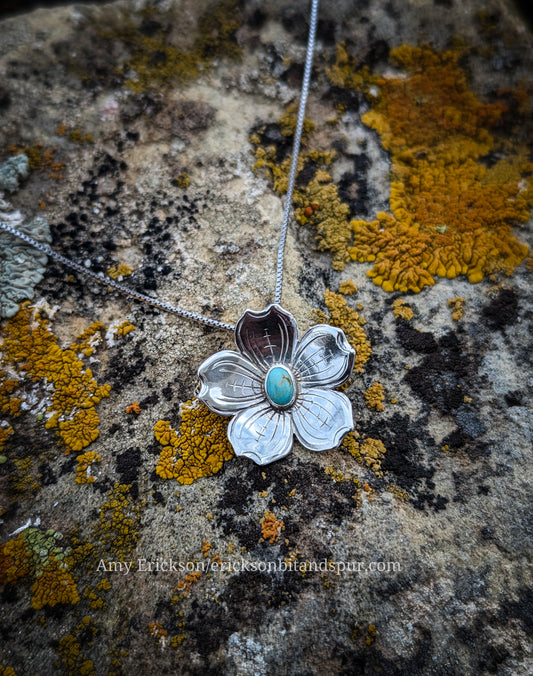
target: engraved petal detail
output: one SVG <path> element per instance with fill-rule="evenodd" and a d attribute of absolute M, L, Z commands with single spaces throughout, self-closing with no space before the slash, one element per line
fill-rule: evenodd
<path fill-rule="evenodd" d="M 279 459 L 288 454 L 292 447 L 293 430 L 290 413 L 283 411 L 276 411 L 267 403 L 262 403 L 242 411 L 233 418 L 228 427 L 228 437 L 236 455 L 249 457 L 257 463 L 263 465 Z"/>
<path fill-rule="evenodd" d="M 352 407 L 348 398 L 340 392 L 313 387 L 304 389 L 301 393 L 291 412 L 295 434 L 302 445 L 311 450 L 318 451 L 327 450 L 338 446 L 345 434 L 353 429 Z"/>
<path fill-rule="evenodd" d="M 213 355 L 203 362 L 198 371 L 201 384 L 201 389 L 198 397 L 213 411 L 222 415 L 231 415 L 265 400 L 262 384 L 263 376 L 260 370 L 246 358 L 234 351 L 224 350 Z"/>
<path fill-rule="evenodd" d="M 348 342 L 342 330 L 328 325 L 318 325 L 310 328 L 304 335 L 298 345 L 294 360 L 294 365 L 299 380 L 303 385 L 336 387 L 342 384 L 352 373 L 355 357 L 355 352 Z"/>
<path fill-rule="evenodd" d="M 298 339 L 298 330 L 296 322 L 293 316 L 276 304 L 272 304 L 261 312 L 246 311 L 236 324 L 235 339 L 237 348 L 254 363 L 266 372 L 273 363 L 291 363 L 294 349 Z"/>

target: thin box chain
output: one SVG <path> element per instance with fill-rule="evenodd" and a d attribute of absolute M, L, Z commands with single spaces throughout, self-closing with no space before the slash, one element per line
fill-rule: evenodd
<path fill-rule="evenodd" d="M 293 149 L 279 243 L 277 261 L 275 303 L 279 303 L 281 299 L 283 279 L 284 253 L 296 176 L 298 159 L 304 120 L 306 103 L 309 90 L 317 24 L 319 0 L 311 0 L 312 4 L 311 9 L 309 31 L 303 80 L 293 145 Z M 161 309 L 210 326 L 235 331 L 235 326 L 172 305 L 136 291 L 122 284 L 116 282 L 102 273 L 97 273 L 69 259 L 45 244 L 39 242 L 6 223 L 0 221 L 0 228 L 21 239 L 47 255 L 84 276 L 93 279 L 137 300 L 150 304 Z"/>

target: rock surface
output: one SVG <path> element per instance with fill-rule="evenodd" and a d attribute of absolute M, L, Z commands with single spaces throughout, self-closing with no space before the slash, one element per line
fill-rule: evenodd
<path fill-rule="evenodd" d="M 322 2 L 302 161 L 286 252 L 283 304 L 298 320 L 301 332 L 319 320 L 342 326 L 359 353 L 346 393 L 352 402 L 357 430 L 337 449 L 316 454 L 296 444 L 287 458 L 264 467 L 234 457 L 225 435 L 227 420 L 208 412 L 195 400 L 196 369 L 209 355 L 234 346 L 231 332 L 210 328 L 137 302 L 49 260 L 41 281 L 38 274 L 0 325 L 0 576 L 2 595 L 0 663 L 4 674 L 309 674 L 490 674 L 522 676 L 532 673 L 533 594 L 531 584 L 531 273 L 532 141 L 530 111 L 533 52 L 529 27 L 508 0 Z M 261 309 L 272 302 L 283 190 L 305 55 L 307 2 L 147 1 L 43 8 L 0 21 L 0 162 L 26 155 L 31 175 L 8 198 L 24 223 L 47 219 L 53 248 L 94 272 L 102 272 L 135 290 L 231 324 L 248 308 Z M 2 294 L 20 273 L 11 264 L 20 245 L 0 231 Z"/>

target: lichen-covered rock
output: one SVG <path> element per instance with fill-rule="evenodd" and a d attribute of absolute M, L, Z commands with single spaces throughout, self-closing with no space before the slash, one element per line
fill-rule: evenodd
<path fill-rule="evenodd" d="M 0 317 L 12 317 L 18 311 L 20 302 L 24 300 L 33 298 L 35 286 L 41 281 L 46 266 L 47 256 L 22 240 L 1 229 L 0 232 Z M 0 199 L 0 220 L 16 228 L 40 242 L 51 243 L 51 238 L 49 226 L 45 218 L 38 216 L 26 222 L 19 211 L 8 211 L 9 207 L 4 201 Z"/>
<path fill-rule="evenodd" d="M 0 167 L 0 191 L 6 191 L 13 194 L 18 188 L 20 183 L 28 177 L 30 167 L 28 157 L 22 153 L 21 154 L 8 158 Z"/>
<path fill-rule="evenodd" d="M 0 321 L 0 569 L 2 668 L 6 673 L 137 674 L 347 674 L 529 676 L 532 591 L 531 558 L 531 254 L 531 190 L 533 58 L 531 35 L 511 0 L 321 2 L 317 47 L 286 251 L 282 305 L 295 316 L 302 331 L 318 321 L 342 327 L 358 354 L 353 374 L 342 390 L 351 403 L 356 427 L 335 450 L 314 453 L 297 444 L 286 459 L 261 467 L 235 456 L 225 434 L 228 422 L 197 401 L 197 368 L 211 354 L 235 347 L 232 335 L 141 304 L 38 254 L 0 233 L 0 291 L 7 316 Z M 27 155 L 31 172 L 0 210 L 69 258 L 134 290 L 229 323 L 272 302 L 277 248 L 305 53 L 308 0 L 135 0 L 47 8 L 0 19 L 0 162 Z"/>

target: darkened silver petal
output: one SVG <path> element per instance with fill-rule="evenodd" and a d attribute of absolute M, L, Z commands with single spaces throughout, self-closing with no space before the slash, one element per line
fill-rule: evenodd
<path fill-rule="evenodd" d="M 355 355 L 355 351 L 348 342 L 344 333 L 341 329 L 327 325 L 322 324 L 311 327 L 303 336 L 297 347 L 293 363 L 299 381 L 302 385 L 338 387 L 349 378 L 353 370 Z"/>
<path fill-rule="evenodd" d="M 337 447 L 346 433 L 354 429 L 351 403 L 345 395 L 339 392 L 313 387 L 302 391 L 291 411 L 295 434 L 302 445 L 311 450 L 321 451 Z"/>
<path fill-rule="evenodd" d="M 297 324 L 293 316 L 276 304 L 272 304 L 264 310 L 259 312 L 247 310 L 237 323 L 235 331 L 235 339 L 237 347 L 241 352 L 265 371 L 274 363 L 287 363 L 291 362 L 298 337 L 298 331 Z"/>
<path fill-rule="evenodd" d="M 201 386 L 199 397 L 211 410 L 222 415 L 232 415 L 246 408 L 265 400 L 262 383 L 263 375 L 256 366 L 236 351 L 224 350 L 213 355 L 203 362 L 198 370 Z"/>
<path fill-rule="evenodd" d="M 293 431 L 290 413 L 286 411 L 277 411 L 267 404 L 259 404 L 237 414 L 230 422 L 228 429 L 228 437 L 236 455 L 249 457 L 257 463 L 262 465 L 270 463 L 283 457 L 291 450 L 293 442 Z"/>

